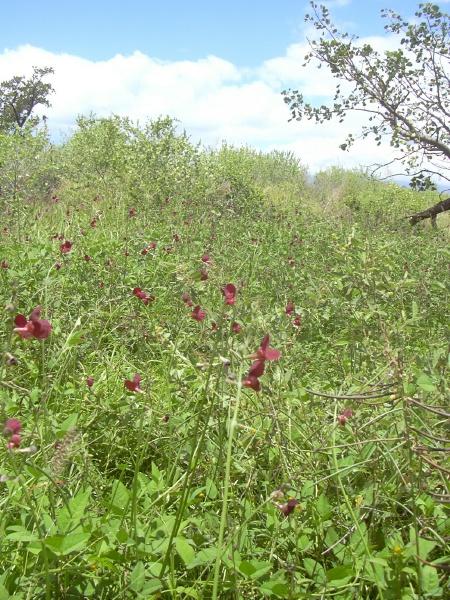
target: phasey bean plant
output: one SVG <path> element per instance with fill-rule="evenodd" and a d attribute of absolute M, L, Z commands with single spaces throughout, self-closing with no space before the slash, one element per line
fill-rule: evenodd
<path fill-rule="evenodd" d="M 387 137 L 397 153 L 393 162 L 400 162 L 411 179 L 411 185 L 417 189 L 433 188 L 436 177 L 450 182 L 450 16 L 433 3 L 421 4 L 410 23 L 392 10 L 383 10 L 382 15 L 387 21 L 385 31 L 397 37 L 398 45 L 396 49 L 380 53 L 368 43 L 361 43 L 357 37 L 341 31 L 333 24 L 327 7 L 311 1 L 312 13 L 306 16 L 306 21 L 314 26 L 320 38 L 311 40 L 309 53 L 305 57 L 306 64 L 311 63 L 326 67 L 337 81 L 334 98 L 331 104 L 316 106 L 305 100 L 302 90 L 287 90 L 282 93 L 290 109 L 292 118 L 297 120 L 308 119 L 320 124 L 335 118 L 342 123 L 350 112 L 367 114 L 367 123 L 358 134 L 351 132 L 340 147 L 345 151 L 359 138 L 372 137 L 378 145 Z M 412 224 L 450 209 L 450 198 L 411 218 Z M 388 165 L 378 165 L 375 171 Z"/>
<path fill-rule="evenodd" d="M 1 214 L 0 248 L 0 600 L 185 600 L 335 599 L 344 600 L 420 600 L 446 597 L 449 559 L 448 484 L 448 267 L 450 256 L 447 231 L 397 225 L 403 210 L 417 211 L 437 197 L 435 191 L 419 192 L 368 179 L 363 173 L 332 169 L 311 179 L 293 155 L 229 147 L 201 150 L 166 117 L 140 127 L 123 118 L 81 117 L 74 135 L 57 149 L 43 145 L 39 160 L 27 160 L 27 176 L 37 184 L 18 188 Z M 14 157 L 14 143 L 20 138 L 24 157 L 33 157 L 36 135 L 26 132 L 0 135 L 0 157 Z M 44 177 L 50 159 L 58 176 L 52 189 L 29 195 Z M 3 161 L 1 182 L 14 178 L 14 162 Z"/>

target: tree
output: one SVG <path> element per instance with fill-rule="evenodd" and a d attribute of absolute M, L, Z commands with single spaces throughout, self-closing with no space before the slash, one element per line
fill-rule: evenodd
<path fill-rule="evenodd" d="M 32 75 L 28 80 L 23 76 L 16 76 L 9 80 L 0 83 L 0 131 L 7 132 L 12 132 L 17 126 L 20 130 L 29 120 L 33 120 L 36 124 L 40 121 L 38 117 L 31 117 L 36 106 L 41 105 L 49 107 L 50 103 L 48 97 L 54 90 L 51 84 L 43 81 L 44 77 L 55 72 L 52 67 L 39 68 L 34 66 Z"/>
<path fill-rule="evenodd" d="M 380 13 L 387 21 L 384 30 L 399 37 L 398 49 L 381 53 L 355 36 L 340 32 L 332 22 L 327 8 L 311 1 L 312 13 L 305 18 L 320 34 L 318 39 L 310 41 L 310 50 L 305 59 L 305 65 L 313 61 L 326 66 L 337 81 L 334 97 L 330 105 L 314 106 L 305 100 L 302 93 L 297 90 L 284 90 L 284 99 L 291 111 L 291 119 L 306 119 L 321 123 L 336 118 L 342 123 L 350 112 L 357 112 L 367 114 L 367 122 L 356 137 L 351 132 L 339 148 L 346 151 L 358 139 L 373 137 L 379 146 L 387 137 L 397 156 L 390 162 L 375 167 L 373 174 L 383 167 L 399 162 L 403 165 L 403 171 L 394 175 L 406 174 L 411 177 L 410 186 L 416 189 L 435 189 L 434 175 L 450 182 L 450 15 L 441 11 L 437 5 L 430 3 L 420 4 L 413 21 L 409 23 L 393 11 L 386 9 Z M 436 214 L 450 209 L 450 198 L 411 218 L 412 224 L 430 216 L 435 224 Z"/>

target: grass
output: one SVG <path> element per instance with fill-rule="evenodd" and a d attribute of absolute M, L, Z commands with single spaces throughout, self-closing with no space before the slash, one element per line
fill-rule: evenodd
<path fill-rule="evenodd" d="M 22 423 L 20 447 L 1 450 L 0 598 L 437 598 L 445 596 L 448 558 L 447 469 L 445 461 L 448 384 L 448 236 L 443 218 L 437 231 L 410 227 L 401 217 L 425 205 L 430 199 L 394 186 L 371 183 L 360 174 L 330 171 L 309 185 L 290 157 L 269 157 L 226 147 L 216 154 L 196 154 L 181 138 L 167 136 L 182 164 L 185 156 L 192 168 L 180 171 L 174 158 L 168 172 L 152 171 L 152 186 L 126 147 L 114 163 L 99 163 L 106 146 L 95 144 L 97 122 L 88 125 L 89 161 L 80 132 L 59 152 L 58 200 L 7 201 L 0 248 L 1 305 L 5 307 L 0 332 L 4 355 L 0 383 L 3 419 L 18 418 Z M 13 331 L 16 314 L 29 315 L 38 304 L 53 327 L 48 339 L 22 339 Z M 263 337 L 268 334 L 281 359 L 266 362 L 259 393 L 242 384 Z M 182 296 L 185 291 L 207 314 L 197 322 Z M 229 282 L 237 286 L 236 304 L 226 306 L 221 289 Z M 123 381 L 142 376 L 141 391 L 127 391 Z M 155 298 L 146 304 L 132 293 L 137 286 Z M 181 192 L 167 198 L 165 188 L 172 178 Z M 67 239 L 73 244 L 65 255 L 59 247 Z M 296 305 L 292 315 L 285 314 L 288 301 Z M 200 269 L 207 269 L 208 279 L 200 280 Z M 232 330 L 234 321 L 243 327 L 238 334 Z M 327 190 L 340 189 L 330 199 Z"/>

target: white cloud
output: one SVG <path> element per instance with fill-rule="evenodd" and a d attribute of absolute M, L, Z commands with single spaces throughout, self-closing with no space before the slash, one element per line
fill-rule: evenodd
<path fill-rule="evenodd" d="M 310 65 L 302 69 L 307 46 L 306 42 L 289 46 L 284 56 L 274 57 L 252 70 L 239 68 L 227 61 L 214 56 L 194 61 L 163 62 L 137 51 L 128 56 L 117 55 L 106 61 L 92 61 L 70 54 L 56 54 L 28 45 L 0 53 L 0 82 L 17 74 L 30 74 L 32 64 L 54 66 L 55 74 L 52 80 L 56 93 L 52 97 L 52 107 L 46 111 L 50 128 L 56 133 L 70 130 L 77 115 L 93 112 L 102 117 L 114 113 L 142 121 L 166 114 L 178 118 L 195 141 L 200 139 L 206 145 L 216 145 L 227 139 L 229 143 L 250 145 L 257 148 L 293 150 L 312 171 L 334 164 L 351 167 L 375 162 L 389 157 L 390 147 L 381 150 L 369 141 L 359 143 L 351 152 L 343 153 L 338 147 L 350 131 L 357 131 L 361 120 L 358 115 L 351 115 L 343 125 L 331 122 L 319 127 L 310 122 L 288 122 L 289 112 L 281 97 L 281 90 L 291 87 L 303 90 L 306 96 L 324 101 L 334 92 L 334 83 L 327 71 Z M 386 38 L 371 38 L 370 42 L 381 48 L 392 47 L 392 41 Z"/>

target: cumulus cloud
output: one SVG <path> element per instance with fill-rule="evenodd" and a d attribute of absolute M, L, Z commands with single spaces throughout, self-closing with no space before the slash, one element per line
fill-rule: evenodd
<path fill-rule="evenodd" d="M 324 102 L 332 96 L 334 89 L 333 80 L 324 68 L 320 70 L 311 65 L 302 68 L 308 45 L 304 42 L 289 46 L 284 55 L 267 60 L 256 69 L 241 68 L 216 56 L 210 56 L 194 61 L 162 61 L 137 51 L 127 57 L 120 54 L 103 61 L 93 61 L 73 55 L 52 53 L 29 45 L 3 51 L 0 55 L 0 81 L 18 74 L 30 74 L 32 66 L 54 66 L 55 72 L 52 81 L 56 93 L 52 97 L 52 107 L 46 110 L 50 129 L 57 136 L 72 129 L 77 115 L 93 112 L 99 116 L 107 116 L 111 114 L 126 115 L 141 122 L 166 114 L 178 119 L 194 141 L 200 140 L 204 145 L 214 146 L 224 141 L 238 145 L 249 145 L 263 150 L 276 149 L 293 151 L 313 172 L 325 167 L 338 164 L 348 167 L 370 164 L 387 158 L 390 149 L 376 147 L 372 141 L 359 142 L 350 152 L 343 153 L 338 147 L 350 131 L 357 131 L 362 117 L 351 115 L 343 125 L 331 122 L 321 127 L 309 122 L 288 122 L 290 114 L 280 94 L 283 89 L 291 87 L 302 90 L 309 99 Z M 379 37 L 366 40 L 381 49 L 392 48 L 392 39 Z"/>

